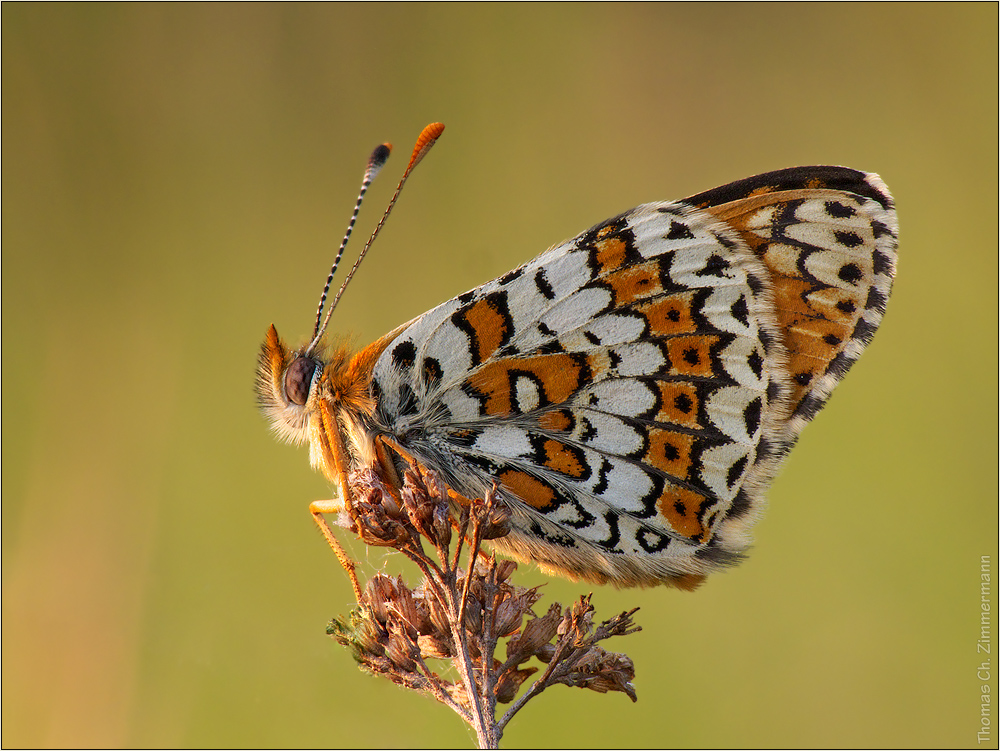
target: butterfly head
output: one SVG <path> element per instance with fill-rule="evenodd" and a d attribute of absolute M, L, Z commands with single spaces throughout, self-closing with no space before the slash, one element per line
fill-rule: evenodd
<path fill-rule="evenodd" d="M 259 356 L 256 388 L 259 405 L 271 424 L 272 429 L 284 440 L 297 445 L 303 443 L 308 437 L 311 415 L 315 413 L 320 379 L 325 368 L 325 362 L 315 354 L 299 351 L 291 351 L 280 339 L 273 324 L 268 331 Z"/>
<path fill-rule="evenodd" d="M 386 210 L 323 317 L 329 289 L 354 226 L 362 201 L 369 186 L 385 164 L 391 152 L 391 144 L 384 143 L 376 147 L 369 158 L 352 216 L 321 295 L 311 342 L 301 350 L 291 351 L 282 343 L 273 325 L 269 329 L 260 354 L 257 377 L 258 401 L 276 433 L 290 443 L 301 444 L 309 437 L 311 415 L 318 414 L 321 386 L 326 372 L 328 403 L 331 414 L 336 414 L 338 404 L 354 411 L 369 407 L 365 392 L 366 380 L 347 367 L 349 356 L 347 351 L 339 348 L 328 360 L 317 354 L 317 349 L 336 305 L 391 211 L 409 175 L 445 129 L 442 123 L 432 123 L 425 128 L 418 139 L 409 163 Z M 368 365 L 366 358 L 362 358 L 360 365 Z"/>

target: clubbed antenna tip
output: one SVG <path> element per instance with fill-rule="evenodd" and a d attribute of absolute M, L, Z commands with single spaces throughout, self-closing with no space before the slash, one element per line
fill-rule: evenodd
<path fill-rule="evenodd" d="M 374 149 L 369 159 L 368 166 L 368 175 L 370 180 L 374 178 L 386 163 L 390 155 L 392 147 L 390 143 L 383 143 Z"/>
<path fill-rule="evenodd" d="M 313 337 L 306 351 L 310 353 L 318 343 L 340 298 L 392 209 L 410 173 L 433 145 L 444 130 L 444 125 L 440 123 L 432 123 L 424 128 L 417 140 L 411 159 L 386 210 L 334 298 L 324 317 L 323 312 L 328 292 L 334 276 L 355 223 L 361 203 L 369 185 L 385 164 L 391 152 L 392 146 L 388 143 L 384 143 L 375 148 L 369 158 L 364 177 L 353 214 L 329 275 L 319 303 Z"/>

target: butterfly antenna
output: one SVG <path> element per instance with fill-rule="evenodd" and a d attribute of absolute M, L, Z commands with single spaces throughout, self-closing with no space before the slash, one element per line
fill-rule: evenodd
<path fill-rule="evenodd" d="M 381 229 L 392 210 L 408 177 L 441 135 L 445 127 L 442 123 L 431 123 L 424 128 L 417 140 L 409 163 L 384 213 L 338 291 L 314 340 L 310 345 L 310 350 L 325 330 L 331 315 L 343 293 Z"/>
<path fill-rule="evenodd" d="M 322 334 L 321 327 L 321 319 L 330 286 L 354 227 L 364 197 L 369 186 L 385 164 L 390 154 L 392 146 L 388 143 L 383 143 L 374 149 L 369 159 L 353 212 L 341 244 L 326 281 L 318 307 L 313 338 L 307 350 L 311 351 L 318 341 Z M 326 327 L 324 322 L 322 329 Z"/>

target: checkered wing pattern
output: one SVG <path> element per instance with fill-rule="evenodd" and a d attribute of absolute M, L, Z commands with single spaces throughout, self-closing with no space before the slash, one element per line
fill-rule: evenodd
<path fill-rule="evenodd" d="M 499 278 L 436 307 L 377 345 L 370 386 L 375 406 L 366 429 L 390 437 L 423 465 L 437 470 L 458 495 L 480 497 L 496 480 L 513 511 L 514 530 L 498 544 L 507 552 L 571 576 L 626 585 L 666 582 L 689 588 L 715 569 L 738 560 L 750 543 L 749 528 L 762 511 L 766 489 L 784 455 L 870 340 L 885 310 L 895 266 L 897 226 L 891 197 L 877 176 L 837 167 L 801 167 L 754 177 L 676 202 L 647 204 L 598 225 Z"/>

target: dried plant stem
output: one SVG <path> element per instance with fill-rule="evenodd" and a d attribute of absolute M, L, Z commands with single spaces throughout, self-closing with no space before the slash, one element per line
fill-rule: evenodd
<path fill-rule="evenodd" d="M 510 582 L 517 565 L 480 551 L 483 541 L 505 536 L 510 530 L 509 515 L 495 488 L 468 506 L 453 509 L 445 485 L 431 472 L 407 471 L 399 491 L 390 491 L 373 472 L 352 474 L 352 488 L 358 500 L 350 526 L 367 544 L 394 547 L 417 565 L 424 580 L 412 591 L 400 578 L 376 574 L 361 588 L 350 559 L 344 566 L 355 585 L 359 606 L 348 619 L 333 619 L 327 631 L 351 650 L 363 669 L 385 677 L 402 686 L 427 693 L 459 714 L 475 731 L 480 748 L 497 748 L 508 723 L 527 702 L 556 682 L 603 692 L 621 691 L 635 701 L 634 669 L 627 655 L 605 652 L 597 642 L 640 630 L 632 621 L 635 610 L 625 612 L 594 628 L 589 594 L 565 610 L 555 602 L 541 618 L 531 610 L 539 598 L 538 588 L 525 589 Z M 457 677 L 453 682 L 431 671 L 428 659 L 448 660 Z M 524 665 L 536 658 L 546 667 L 515 702 L 519 688 L 539 669 Z M 506 660 L 494 657 L 502 639 L 506 639 Z M 514 702 L 498 720 L 497 704 Z M 466 542 L 467 569 L 458 566 Z M 433 547 L 433 558 L 424 551 L 427 542 Z M 324 520 L 325 534 L 333 535 Z"/>

